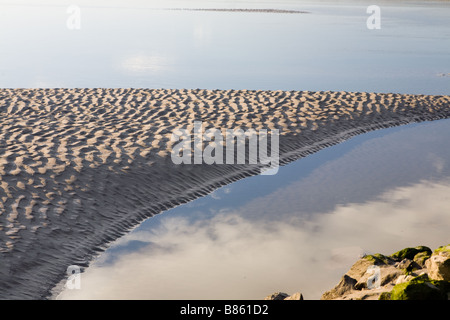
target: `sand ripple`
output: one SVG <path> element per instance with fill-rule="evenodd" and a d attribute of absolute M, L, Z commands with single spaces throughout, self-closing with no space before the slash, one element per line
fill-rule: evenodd
<path fill-rule="evenodd" d="M 208 193 L 225 184 L 259 172 L 257 165 L 174 165 L 170 159 L 172 132 L 180 128 L 192 128 L 193 120 L 201 120 L 210 127 L 224 129 L 280 129 L 280 162 L 286 163 L 347 139 L 351 136 L 372 130 L 413 122 L 446 118 L 450 116 L 450 96 L 438 96 L 336 92 L 219 90 L 80 89 L 1 89 L 0 94 L 0 265 L 0 298 L 46 298 L 56 283 L 64 277 L 67 266 L 75 264 L 84 266 L 110 243 L 150 216 Z"/>

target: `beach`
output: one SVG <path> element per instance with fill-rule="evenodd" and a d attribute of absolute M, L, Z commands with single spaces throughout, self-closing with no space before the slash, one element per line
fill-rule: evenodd
<path fill-rule="evenodd" d="M 45 297 L 53 285 L 65 276 L 66 268 L 71 265 L 87 266 L 90 260 L 110 243 L 149 217 L 175 206 L 211 192 L 219 187 L 248 176 L 260 173 L 258 164 L 175 165 L 171 160 L 171 134 L 180 128 L 189 128 L 195 119 L 207 122 L 207 126 L 219 129 L 230 128 L 278 129 L 280 134 L 279 161 L 281 165 L 310 154 L 364 132 L 414 122 L 448 118 L 450 96 L 437 96 L 336 92 L 308 92 L 221 90 L 81 89 L 2 89 L 0 95 L 2 120 L 1 146 L 2 215 L 2 276 L 3 298 L 32 298 Z"/>
<path fill-rule="evenodd" d="M 392 253 L 400 248 L 418 244 L 435 248 L 448 238 L 449 217 L 446 209 L 449 205 L 448 191 L 450 187 L 449 119 L 418 123 L 368 132 L 280 167 L 276 175 L 255 175 L 222 187 L 205 196 L 166 211 L 147 220 L 115 242 L 103 253 L 95 259 L 81 276 L 81 285 L 79 290 L 55 290 L 55 299 L 180 299 L 259 300 L 271 293 L 279 291 L 288 293 L 301 292 L 306 300 L 320 299 L 323 293 L 333 288 L 356 261 L 364 254 Z"/>
<path fill-rule="evenodd" d="M 302 292 L 306 299 L 319 299 L 322 293 L 331 289 L 361 254 L 388 253 L 411 246 L 424 245 L 433 248 L 447 244 L 449 170 L 449 132 L 450 78 L 448 45 L 450 1 L 381 1 L 369 4 L 358 0 L 332 1 L 287 0 L 279 1 L 166 0 L 80 1 L 71 4 L 52 0 L 0 2 L 0 40 L 3 44 L 0 58 L 0 299 L 261 299 L 274 292 Z M 70 286 L 72 276 L 81 276 L 81 288 Z"/>

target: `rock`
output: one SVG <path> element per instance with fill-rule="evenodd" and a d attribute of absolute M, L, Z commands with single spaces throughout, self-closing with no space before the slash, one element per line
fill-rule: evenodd
<path fill-rule="evenodd" d="M 357 281 L 359 281 L 362 276 L 366 273 L 369 267 L 374 265 L 374 260 L 372 260 L 372 256 L 366 256 L 362 258 L 355 262 L 346 274 L 347 275 Z"/>
<path fill-rule="evenodd" d="M 382 287 L 383 288 L 368 290 L 355 290 L 350 293 L 350 294 L 346 295 L 334 300 L 379 300 L 380 295 L 386 291 L 386 289 Z"/>
<path fill-rule="evenodd" d="M 391 265 L 387 265 L 385 266 L 373 266 L 369 267 L 366 273 L 360 278 L 355 286 L 356 290 L 368 289 L 372 289 L 380 287 L 385 285 L 396 280 L 399 276 L 403 275 L 402 271 L 398 269 Z"/>
<path fill-rule="evenodd" d="M 377 265 L 382 265 L 389 264 L 393 262 L 393 259 L 389 257 L 379 253 L 378 253 L 371 255 L 367 255 L 363 257 L 363 258 L 372 262 L 372 264 Z"/>
<path fill-rule="evenodd" d="M 341 278 L 341 280 L 337 286 L 329 291 L 325 292 L 320 299 L 325 300 L 331 300 L 337 298 L 338 298 L 343 295 L 346 294 L 350 293 L 354 288 L 357 282 L 355 279 L 346 274 Z"/>
<path fill-rule="evenodd" d="M 417 263 L 414 261 L 407 258 L 406 258 L 401 261 L 394 264 L 395 267 L 404 271 L 404 273 L 409 273 L 415 270 L 421 269 L 421 266 Z"/>
<path fill-rule="evenodd" d="M 406 248 L 388 256 L 379 253 L 365 256 L 355 262 L 334 288 L 322 294 L 321 300 L 445 300 L 450 299 L 450 245 L 437 248 L 433 253 L 428 247 L 422 246 L 411 248 Z M 290 296 L 283 293 L 277 293 L 267 298 L 274 300 L 303 300 L 302 293 L 296 293 Z"/>
<path fill-rule="evenodd" d="M 297 292 L 285 298 L 284 300 L 304 300 L 303 295 L 299 292 Z"/>
<path fill-rule="evenodd" d="M 401 271 L 392 265 L 396 262 L 392 258 L 379 254 L 365 256 L 354 263 L 348 272 L 344 276 L 336 287 L 324 293 L 321 299 L 326 300 L 339 299 L 345 296 L 351 299 L 363 299 L 376 297 L 376 299 L 381 292 L 373 293 L 372 289 L 377 289 L 381 286 L 385 285 L 395 280 L 398 276 L 403 275 Z M 363 290 L 366 289 L 370 289 L 365 291 L 362 293 L 354 293 L 353 290 Z"/>
<path fill-rule="evenodd" d="M 415 278 L 407 282 L 395 285 L 389 295 L 384 295 L 380 296 L 380 299 L 387 300 L 447 300 L 450 292 L 450 286 L 448 282 L 444 281 L 440 281 L 430 280 L 426 275 Z"/>
<path fill-rule="evenodd" d="M 424 251 L 419 253 L 414 256 L 413 261 L 418 264 L 421 268 L 424 268 L 425 266 L 425 261 L 430 258 L 431 255 L 432 254 L 426 251 Z"/>
<path fill-rule="evenodd" d="M 411 275 L 401 275 L 396 279 L 395 283 L 396 285 L 399 284 L 407 282 L 413 279 L 415 277 Z"/>
<path fill-rule="evenodd" d="M 416 246 L 418 247 L 410 248 L 406 248 L 399 251 L 389 256 L 392 258 L 398 261 L 400 261 L 406 258 L 406 259 L 413 260 L 415 256 L 419 253 L 424 252 L 429 253 L 431 256 L 432 251 L 429 247 L 423 246 Z"/>
<path fill-rule="evenodd" d="M 428 271 L 430 279 L 435 280 L 439 280 L 450 281 L 450 245 L 436 249 L 428 260 L 426 260 L 425 265 Z"/>
<path fill-rule="evenodd" d="M 283 300 L 290 296 L 286 293 L 280 292 L 276 292 L 271 295 L 266 297 L 264 300 Z"/>
<path fill-rule="evenodd" d="M 411 267 L 413 261 L 409 259 L 406 258 L 402 260 L 402 261 L 395 264 L 395 267 L 399 269 L 405 269 L 410 268 L 410 265 Z"/>
<path fill-rule="evenodd" d="M 276 292 L 271 295 L 266 297 L 264 300 L 304 300 L 303 295 L 299 292 L 297 292 L 291 295 L 289 295 L 286 293 L 280 292 Z"/>
<path fill-rule="evenodd" d="M 382 293 L 381 293 L 378 299 L 379 300 L 391 300 L 391 293 L 389 292 L 384 292 Z"/>
<path fill-rule="evenodd" d="M 447 256 L 450 255 L 450 244 L 446 245 L 448 246 L 441 246 L 434 251 L 434 253 L 441 253 L 447 255 Z"/>

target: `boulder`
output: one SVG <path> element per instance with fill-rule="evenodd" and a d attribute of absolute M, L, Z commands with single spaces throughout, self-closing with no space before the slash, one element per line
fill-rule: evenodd
<path fill-rule="evenodd" d="M 424 251 L 419 253 L 414 256 L 413 261 L 418 264 L 422 269 L 423 267 L 424 269 L 426 260 L 430 258 L 431 254 L 431 253 Z"/>
<path fill-rule="evenodd" d="M 320 299 L 325 300 L 443 300 L 450 299 L 450 245 L 437 248 L 433 253 L 428 247 L 420 246 L 401 250 L 389 256 L 380 254 L 366 255 L 355 262 L 334 288 L 324 293 Z M 303 300 L 301 293 L 296 293 L 291 296 L 284 294 L 278 300 Z"/>
<path fill-rule="evenodd" d="M 432 250 L 428 247 L 424 246 L 416 246 L 418 247 L 410 248 L 406 248 L 399 251 L 389 256 L 397 261 L 401 261 L 405 259 L 414 260 L 414 257 L 418 254 L 422 252 L 423 252 L 427 253 L 431 255 L 432 254 Z"/>
<path fill-rule="evenodd" d="M 401 275 L 396 279 L 395 284 L 395 285 L 408 282 L 414 278 L 414 276 L 410 275 Z"/>
<path fill-rule="evenodd" d="M 297 292 L 285 298 L 284 300 L 304 300 L 303 295 L 299 292 Z"/>
<path fill-rule="evenodd" d="M 403 272 L 397 268 L 391 265 L 386 265 L 384 266 L 373 266 L 368 268 L 366 273 L 361 277 L 355 285 L 356 290 L 379 288 L 377 287 L 383 286 L 396 280 L 399 276 L 403 275 Z"/>
<path fill-rule="evenodd" d="M 370 255 L 366 255 L 362 258 L 372 262 L 373 265 L 382 265 L 391 264 L 396 261 L 395 260 L 388 256 L 378 253 Z"/>
<path fill-rule="evenodd" d="M 346 274 L 341 279 L 337 286 L 323 294 L 321 299 L 324 300 L 340 299 L 346 296 L 354 298 L 361 297 L 372 296 L 373 294 L 366 291 L 361 295 L 353 292 L 354 290 L 375 289 L 393 281 L 403 273 L 394 267 L 395 260 L 381 254 L 375 254 L 373 255 L 367 255 L 355 262 Z"/>
<path fill-rule="evenodd" d="M 290 296 L 286 293 L 280 292 L 276 292 L 271 295 L 266 297 L 264 300 L 283 300 Z"/>
<path fill-rule="evenodd" d="M 423 275 L 406 282 L 395 285 L 391 292 L 387 295 L 382 295 L 379 299 L 386 300 L 447 300 L 450 292 L 449 283 L 445 281 L 440 281 L 430 280 L 427 275 Z"/>
<path fill-rule="evenodd" d="M 366 273 L 368 268 L 374 265 L 380 265 L 385 263 L 376 257 L 376 255 L 368 255 L 370 256 L 365 256 L 354 263 L 347 273 L 345 274 L 354 279 L 358 282 L 362 276 L 363 277 Z"/>
<path fill-rule="evenodd" d="M 266 297 L 264 300 L 304 300 L 303 295 L 299 292 L 297 292 L 291 295 L 286 294 L 288 293 L 280 292 L 276 292 L 271 295 Z"/>
<path fill-rule="evenodd" d="M 346 274 L 341 278 L 341 280 L 338 285 L 334 288 L 324 293 L 321 298 L 323 300 L 330 300 L 338 298 L 342 296 L 351 292 L 354 288 L 357 282 L 358 281 Z"/>
<path fill-rule="evenodd" d="M 406 258 L 398 262 L 393 265 L 398 269 L 403 270 L 405 274 L 409 273 L 415 270 L 421 269 L 421 266 L 417 263 L 414 261 L 407 258 Z"/>
<path fill-rule="evenodd" d="M 428 260 L 426 260 L 425 265 L 428 271 L 430 279 L 435 280 L 439 280 L 450 281 L 450 245 L 436 249 Z"/>

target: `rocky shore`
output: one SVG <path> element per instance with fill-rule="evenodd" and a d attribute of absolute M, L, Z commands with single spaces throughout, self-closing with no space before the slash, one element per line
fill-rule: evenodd
<path fill-rule="evenodd" d="M 343 276 L 336 286 L 322 295 L 321 300 L 450 300 L 450 245 L 438 247 L 433 252 L 429 247 L 421 246 L 406 248 L 390 255 L 376 254 L 364 256 L 353 264 L 351 268 Z M 303 300 L 303 296 L 300 292 L 290 295 L 285 293 L 277 292 L 265 298 L 267 300 Z"/>

